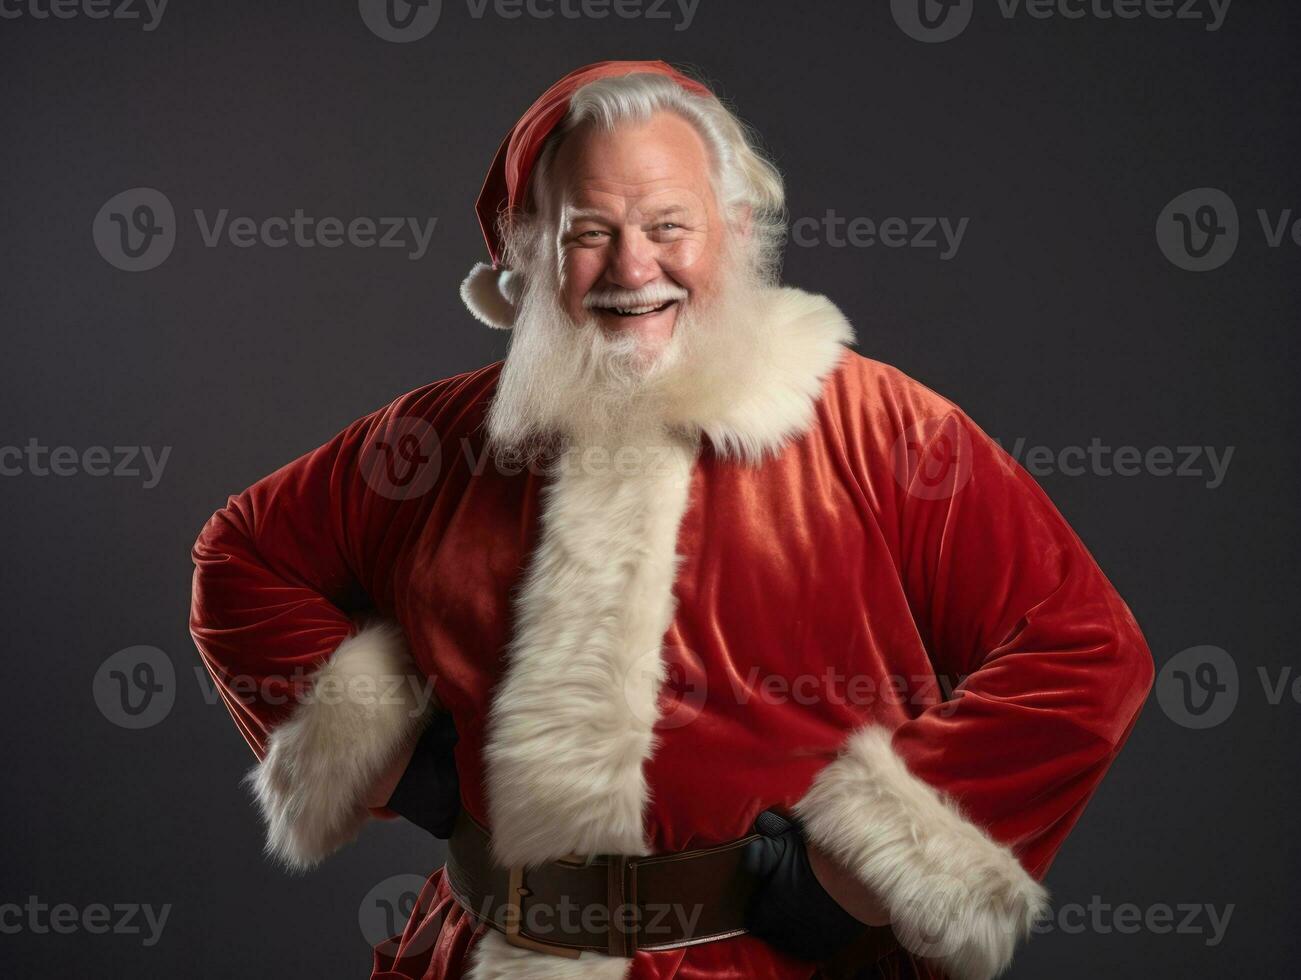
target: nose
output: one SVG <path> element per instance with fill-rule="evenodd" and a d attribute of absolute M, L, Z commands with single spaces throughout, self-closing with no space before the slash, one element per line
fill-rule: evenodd
<path fill-rule="evenodd" d="M 660 272 L 654 251 L 654 244 L 639 230 L 625 230 L 618 238 L 614 252 L 606 272 L 606 278 L 617 287 L 631 290 L 636 289 L 657 278 Z"/>

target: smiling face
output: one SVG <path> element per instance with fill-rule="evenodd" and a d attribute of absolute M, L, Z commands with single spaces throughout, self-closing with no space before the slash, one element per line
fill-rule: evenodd
<path fill-rule="evenodd" d="M 720 262 L 725 232 L 712 189 L 709 154 L 703 140 L 689 123 L 673 113 L 657 112 L 644 124 L 622 124 L 609 132 L 585 124 L 568 136 L 558 149 L 554 167 L 560 190 L 559 238 L 562 306 L 576 324 L 592 318 L 606 333 L 635 338 L 642 354 L 652 356 L 669 344 L 683 306 L 709 297 Z"/>

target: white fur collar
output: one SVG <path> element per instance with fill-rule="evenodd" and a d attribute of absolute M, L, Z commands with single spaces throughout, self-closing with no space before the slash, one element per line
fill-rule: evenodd
<path fill-rule="evenodd" d="M 753 312 L 756 319 L 747 336 L 750 346 L 738 362 L 717 365 L 717 372 L 677 401 L 679 412 L 674 421 L 692 434 L 706 437 L 719 455 L 757 463 L 770 455 L 775 456 L 787 441 L 809 429 L 824 377 L 834 368 L 845 346 L 854 342 L 854 330 L 838 308 L 826 297 L 789 287 L 775 287 L 763 293 L 764 307 Z"/>

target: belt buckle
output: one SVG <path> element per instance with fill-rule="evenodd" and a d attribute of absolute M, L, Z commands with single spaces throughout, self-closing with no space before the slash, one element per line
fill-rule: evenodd
<path fill-rule="evenodd" d="M 509 868 L 508 898 L 502 909 L 504 918 L 504 931 L 506 942 L 513 946 L 570 959 L 577 959 L 581 953 L 580 949 L 549 943 L 524 935 L 521 931 L 523 900 L 531 894 L 524 881 L 524 866 L 516 865 Z"/>

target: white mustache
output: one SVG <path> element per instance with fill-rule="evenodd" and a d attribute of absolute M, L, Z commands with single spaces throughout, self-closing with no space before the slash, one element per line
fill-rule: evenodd
<path fill-rule="evenodd" d="M 666 283 L 649 285 L 636 290 L 612 289 L 591 292 L 583 299 L 583 308 L 588 309 L 597 307 L 629 309 L 645 306 L 657 306 L 673 300 L 684 301 L 688 298 L 688 292 L 682 287 Z"/>

